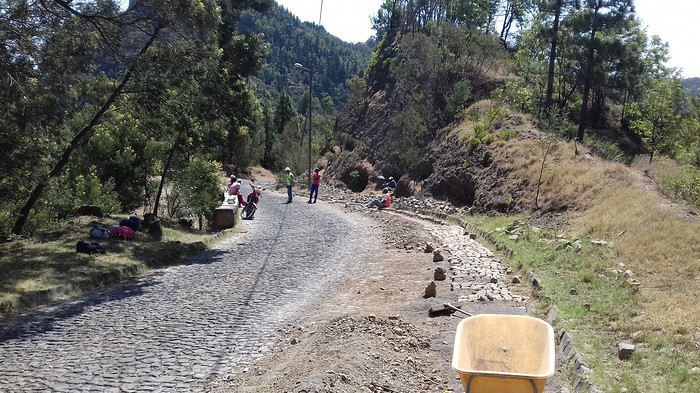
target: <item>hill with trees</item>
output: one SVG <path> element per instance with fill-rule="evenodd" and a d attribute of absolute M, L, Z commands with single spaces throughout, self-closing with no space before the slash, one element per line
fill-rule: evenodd
<path fill-rule="evenodd" d="M 688 78 L 683 80 L 682 83 L 684 88 L 688 90 L 690 95 L 693 96 L 698 97 L 700 94 L 700 78 L 695 77 L 697 78 Z"/>
<path fill-rule="evenodd" d="M 293 66 L 296 62 L 314 70 L 314 96 L 320 100 L 329 97 L 335 105 L 342 106 L 346 101 L 346 90 L 345 81 L 355 75 L 363 75 L 370 54 L 372 42 L 362 43 L 348 43 L 326 32 L 324 28 L 312 23 L 301 21 L 282 6 L 274 3 L 271 8 L 263 12 L 248 10 L 242 12 L 240 22 L 241 33 L 261 33 L 269 44 L 271 50 L 266 58 L 266 63 L 255 77 L 260 83 L 260 96 L 269 99 L 276 100 L 280 93 L 287 92 L 300 104 L 305 102 L 302 98 L 306 91 L 305 87 L 308 83 L 308 73 Z"/>
<path fill-rule="evenodd" d="M 442 175 L 436 174 L 433 149 L 438 148 L 449 133 L 445 129 L 465 119 L 479 117 L 470 107 L 481 100 L 492 100 L 495 104 L 484 124 L 477 124 L 475 133 L 468 141 L 474 150 L 483 142 L 497 137 L 490 132 L 507 107 L 531 115 L 539 126 L 555 129 L 565 137 L 619 151 L 630 157 L 640 153 L 662 154 L 697 162 L 700 155 L 697 126 L 697 105 L 682 88 L 674 70 L 667 66 L 668 46 L 659 37 L 647 35 L 628 0 L 557 1 L 553 2 L 518 1 L 384 1 L 374 21 L 378 39 L 364 79 L 353 81 L 355 93 L 339 124 L 340 140 L 351 142 L 354 152 L 349 151 L 345 164 L 333 170 L 342 178 L 354 163 L 367 159 L 380 171 L 407 177 L 407 181 L 426 182 L 422 190 L 436 196 L 443 196 Z M 441 164 L 440 171 L 455 169 L 460 183 L 470 184 L 468 171 L 458 171 L 454 164 L 447 169 Z M 497 23 L 500 15 L 506 15 L 506 23 Z M 459 197 L 468 205 L 472 201 Z"/>
<path fill-rule="evenodd" d="M 3 140 L 3 159 L 0 165 L 0 235 L 25 234 L 58 225 L 80 205 L 93 204 L 107 212 L 140 209 L 160 215 L 165 209 L 172 218 L 203 215 L 220 197 L 200 198 L 190 191 L 212 189 L 211 185 L 193 183 L 214 179 L 207 174 L 226 168 L 229 173 L 259 162 L 274 170 L 289 166 L 300 174 L 306 167 L 308 88 L 307 74 L 293 66 L 296 61 L 314 68 L 313 135 L 314 155 L 331 144 L 337 108 L 346 101 L 345 81 L 353 75 L 362 74 L 370 52 L 369 44 L 348 44 L 309 23 L 303 23 L 271 0 L 186 2 L 131 1 L 129 9 L 123 12 L 112 2 L 11 2 L 0 7 L 0 63 L 3 87 L 0 96 L 0 136 Z"/>

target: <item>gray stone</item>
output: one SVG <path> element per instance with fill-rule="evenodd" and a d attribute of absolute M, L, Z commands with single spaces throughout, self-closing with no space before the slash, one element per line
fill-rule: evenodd
<path fill-rule="evenodd" d="M 426 243 L 424 250 L 425 253 L 430 253 L 434 251 L 435 250 L 433 245 L 430 243 Z"/>
<path fill-rule="evenodd" d="M 581 241 L 579 240 L 577 240 L 572 243 L 572 246 L 577 253 L 581 251 L 583 247 L 583 245 Z"/>
<path fill-rule="evenodd" d="M 520 284 L 521 282 L 521 278 L 518 276 L 514 276 L 512 279 L 512 283 L 515 284 Z"/>
<path fill-rule="evenodd" d="M 552 324 L 558 319 L 559 315 L 559 310 L 557 306 L 556 305 L 552 305 L 548 311 L 545 319 L 548 323 Z"/>
<path fill-rule="evenodd" d="M 636 348 L 634 344 L 622 342 L 618 344 L 618 358 L 621 360 L 628 360 L 632 357 L 634 353 Z"/>
<path fill-rule="evenodd" d="M 632 333 L 631 338 L 633 342 L 638 343 L 644 340 L 644 332 L 640 330 L 641 331 L 634 331 L 636 332 Z"/>
<path fill-rule="evenodd" d="M 439 262 L 444 261 L 444 257 L 439 249 L 437 249 L 433 251 L 433 262 Z"/>

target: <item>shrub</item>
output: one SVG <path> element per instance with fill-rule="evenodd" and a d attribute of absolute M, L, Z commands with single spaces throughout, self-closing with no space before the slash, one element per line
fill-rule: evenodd
<path fill-rule="evenodd" d="M 185 167 L 178 172 L 174 181 L 176 190 L 192 214 L 196 215 L 199 219 L 200 231 L 202 228 L 202 220 L 205 216 L 208 220 L 212 216 L 215 208 L 220 205 L 222 192 L 220 175 L 221 167 L 219 163 L 196 158 L 190 161 Z"/>
<path fill-rule="evenodd" d="M 500 138 L 505 141 L 508 141 L 515 138 L 517 135 L 517 133 L 513 130 L 508 129 L 500 132 L 499 135 Z"/>
<path fill-rule="evenodd" d="M 474 136 L 470 138 L 469 137 L 468 146 L 469 144 L 469 149 L 472 150 L 476 149 L 480 144 L 481 142 L 479 138 L 475 136 Z"/>
<path fill-rule="evenodd" d="M 623 160 L 624 156 L 623 152 L 617 144 L 613 142 L 599 138 L 594 135 L 589 135 L 584 144 L 590 148 L 593 152 L 602 157 L 608 160 L 619 162 Z"/>
<path fill-rule="evenodd" d="M 691 166 L 683 167 L 683 174 L 676 176 L 664 179 L 662 183 L 663 187 L 670 191 L 674 196 L 687 202 L 688 203 L 700 208 L 700 170 Z"/>

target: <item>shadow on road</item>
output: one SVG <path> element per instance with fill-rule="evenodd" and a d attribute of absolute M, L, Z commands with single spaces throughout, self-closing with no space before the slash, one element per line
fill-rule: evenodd
<path fill-rule="evenodd" d="M 146 292 L 147 288 L 156 286 L 160 284 L 159 277 L 165 274 L 166 270 L 157 270 L 145 277 L 132 279 L 108 288 L 87 293 L 83 296 L 71 301 L 55 301 L 39 308 L 18 314 L 8 316 L 0 320 L 0 343 L 13 339 L 24 338 L 52 331 L 58 322 L 77 316 L 85 312 L 87 308 L 142 295 Z M 179 265 L 193 265 L 210 264 L 218 261 L 227 253 L 221 250 L 211 249 L 188 259 Z"/>

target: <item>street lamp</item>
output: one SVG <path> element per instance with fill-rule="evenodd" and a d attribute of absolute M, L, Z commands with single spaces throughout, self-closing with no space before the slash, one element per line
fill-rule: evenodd
<path fill-rule="evenodd" d="M 310 69 L 297 62 L 294 65 L 295 67 L 309 73 L 309 92 L 308 115 L 308 166 L 309 188 L 311 184 L 312 162 L 311 155 L 312 157 L 312 146 L 311 142 L 312 134 L 312 93 L 313 71 Z"/>

